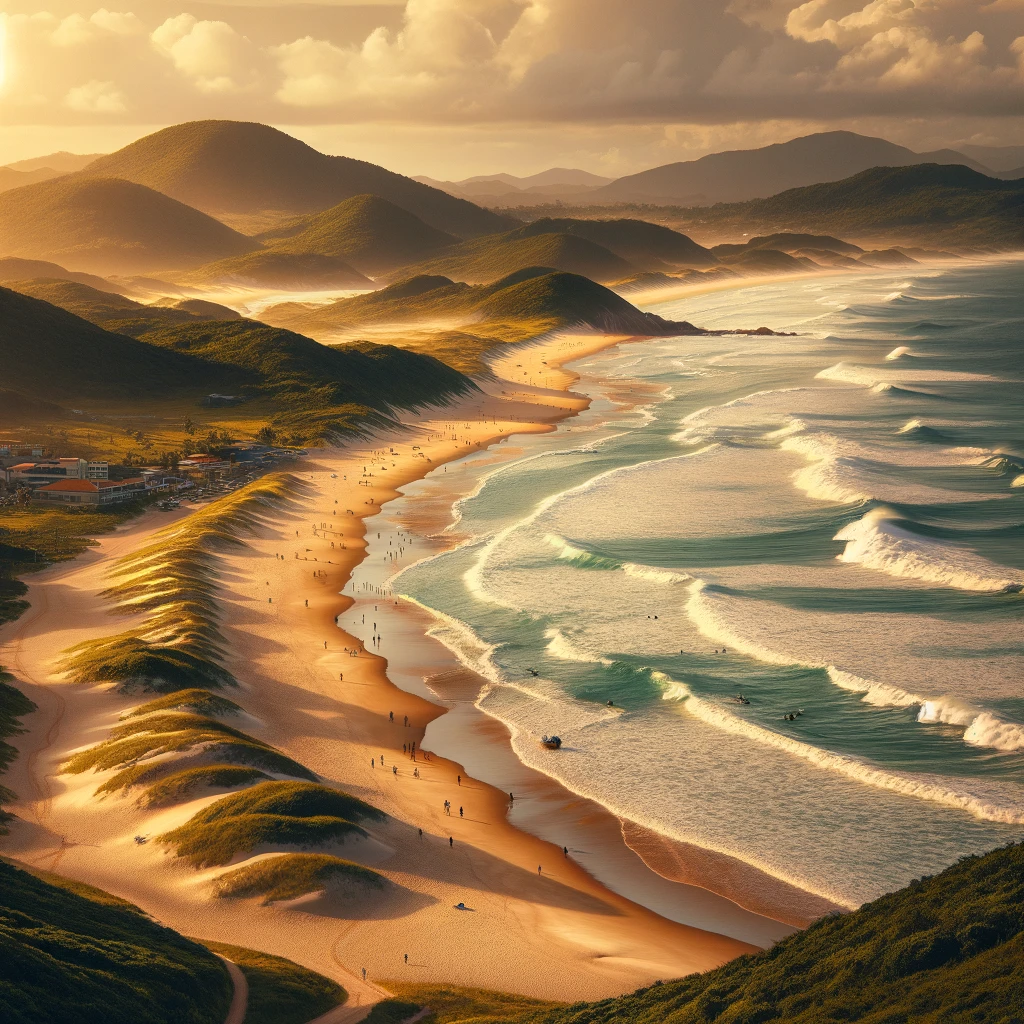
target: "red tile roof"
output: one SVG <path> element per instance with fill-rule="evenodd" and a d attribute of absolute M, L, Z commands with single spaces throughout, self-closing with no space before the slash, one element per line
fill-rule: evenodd
<path fill-rule="evenodd" d="M 99 490 L 97 484 L 89 480 L 75 479 L 55 482 L 39 488 L 40 491 L 94 492 Z"/>

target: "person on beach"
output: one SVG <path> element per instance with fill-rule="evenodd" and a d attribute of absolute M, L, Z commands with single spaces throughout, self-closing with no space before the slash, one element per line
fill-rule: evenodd
<path fill-rule="evenodd" d="M 375 759 L 373 758 L 371 758 L 371 768 L 374 769 L 375 769 Z"/>
<path fill-rule="evenodd" d="M 458 776 L 457 774 L 458 785 L 461 786 L 461 780 L 462 778 L 460 773 Z"/>
<path fill-rule="evenodd" d="M 509 792 L 509 799 L 510 805 L 515 803 L 514 802 L 514 796 L 512 792 Z"/>
<path fill-rule="evenodd" d="M 542 866 L 540 865 L 538 865 L 538 876 L 540 876 L 542 872 Z"/>
<path fill-rule="evenodd" d="M 563 846 L 563 854 L 565 858 L 567 858 L 568 852 L 567 847 Z"/>
<path fill-rule="evenodd" d="M 460 815 L 460 819 L 464 817 L 464 810 L 462 806 L 461 805 L 459 811 Z"/>
<path fill-rule="evenodd" d="M 404 953 L 404 962 L 407 966 L 408 962 L 408 953 Z"/>
<path fill-rule="evenodd" d="M 393 769 L 393 774 L 397 776 L 398 772 L 397 765 L 394 765 L 392 771 Z"/>
<path fill-rule="evenodd" d="M 362 970 L 362 978 L 364 982 L 366 981 L 367 977 L 367 972 L 365 967 L 363 967 Z"/>

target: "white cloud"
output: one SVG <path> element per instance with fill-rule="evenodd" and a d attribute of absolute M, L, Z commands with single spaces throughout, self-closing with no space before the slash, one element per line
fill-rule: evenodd
<path fill-rule="evenodd" d="M 94 114 L 116 114 L 124 112 L 127 108 L 124 97 L 111 81 L 91 80 L 85 84 L 69 89 L 64 100 L 66 106 L 70 109 L 78 112 Z"/>
<path fill-rule="evenodd" d="M 375 29 L 367 19 L 356 43 L 353 34 L 332 32 L 352 8 L 283 7 L 268 20 L 264 8 L 220 6 L 221 20 L 200 18 L 183 7 L 153 18 L 150 5 L 130 11 L 84 8 L 73 14 L 0 15 L 6 37 L 3 46 L 2 114 L 9 119 L 70 116 L 111 115 L 111 101 L 68 100 L 71 91 L 105 82 L 147 124 L 212 116 L 313 122 L 390 120 L 423 123 L 746 123 L 761 118 L 832 120 L 863 116 L 1019 115 L 1024 108 L 1023 0 L 407 0 L 400 22 L 389 7 Z M 375 9 L 360 8 L 363 20 Z"/>
<path fill-rule="evenodd" d="M 151 40 L 158 51 L 171 59 L 177 70 L 192 80 L 198 90 L 209 94 L 238 92 L 254 83 L 257 74 L 258 54 L 248 41 L 224 21 L 200 21 L 190 14 L 183 14 L 167 20 L 152 33 Z"/>

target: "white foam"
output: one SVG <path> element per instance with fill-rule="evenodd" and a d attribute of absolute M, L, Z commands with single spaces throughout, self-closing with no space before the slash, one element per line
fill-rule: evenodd
<path fill-rule="evenodd" d="M 865 679 L 852 673 L 839 669 L 834 666 L 827 666 L 826 671 L 831 681 L 837 686 L 848 691 L 862 693 L 862 702 L 879 707 L 908 707 L 921 704 L 923 699 L 916 695 L 889 684 Z"/>
<path fill-rule="evenodd" d="M 907 382 L 982 381 L 995 381 L 999 379 L 990 375 L 978 374 L 962 371 L 950 371 L 923 368 L 905 369 L 866 367 L 840 362 L 817 373 L 816 378 L 836 381 L 869 387 L 873 387 L 881 383 L 900 384 Z"/>
<path fill-rule="evenodd" d="M 915 418 L 910 420 L 900 428 L 899 433 L 910 433 L 920 428 L 924 425 L 920 419 Z"/>
<path fill-rule="evenodd" d="M 622 568 L 626 575 L 656 583 L 672 585 L 690 581 L 694 578 L 687 574 L 661 568 L 627 562 L 622 564 Z"/>
<path fill-rule="evenodd" d="M 987 712 L 983 712 L 975 718 L 964 735 L 965 742 L 975 745 L 989 747 L 1004 751 L 1013 751 L 1024 750 L 1024 726 L 1000 720 Z"/>
<path fill-rule="evenodd" d="M 589 651 L 574 642 L 567 637 L 557 628 L 550 628 L 545 631 L 544 635 L 549 641 L 546 647 L 547 652 L 552 656 L 561 660 L 584 663 L 601 664 L 607 666 L 614 664 L 611 660 Z"/>
<path fill-rule="evenodd" d="M 1018 487 L 1024 487 L 1024 474 L 1021 474 L 1013 479 L 1011 483 L 1011 487 L 1017 488 Z"/>
<path fill-rule="evenodd" d="M 664 688 L 663 698 L 679 701 L 689 713 L 706 723 L 729 733 L 751 739 L 800 758 L 824 770 L 836 772 L 864 784 L 959 809 L 984 820 L 1013 824 L 1024 824 L 1024 801 L 1005 802 L 1005 793 L 993 794 L 981 784 L 973 791 L 965 786 L 966 780 L 952 779 L 937 776 L 923 777 L 879 768 L 871 763 L 823 749 L 747 721 L 710 702 L 695 696 L 686 684 L 670 678 L 661 673 L 651 674 Z"/>
<path fill-rule="evenodd" d="M 844 552 L 837 557 L 840 561 L 856 564 L 892 576 L 919 580 L 969 591 L 998 592 L 1024 585 L 1024 574 L 996 564 L 969 550 L 915 535 L 895 525 L 886 516 L 894 514 L 883 508 L 877 508 L 840 530 L 833 539 L 847 542 Z"/>
<path fill-rule="evenodd" d="M 911 349 L 906 346 L 899 346 L 888 353 L 884 358 L 888 361 L 895 361 L 906 355 L 911 354 Z"/>

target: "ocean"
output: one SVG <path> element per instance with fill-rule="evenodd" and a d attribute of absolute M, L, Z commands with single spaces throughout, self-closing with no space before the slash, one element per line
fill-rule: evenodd
<path fill-rule="evenodd" d="M 850 908 L 969 855 L 1024 837 L 1024 262 L 960 263 L 785 280 L 651 304 L 646 309 L 711 329 L 769 326 L 795 336 L 676 337 L 626 344 L 571 365 L 593 405 L 549 434 L 516 439 L 514 456 L 476 455 L 432 474 L 421 487 L 449 486 L 458 494 L 443 544 L 415 543 L 402 529 L 402 498 L 381 515 L 383 557 L 357 570 L 353 590 L 377 585 L 383 562 L 391 590 L 434 614 L 432 634 L 489 681 L 476 705 L 509 726 L 518 758 L 621 817 L 676 839 L 724 853 Z M 540 746 L 544 733 L 562 738 L 558 752 Z"/>

